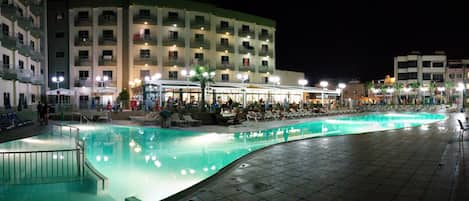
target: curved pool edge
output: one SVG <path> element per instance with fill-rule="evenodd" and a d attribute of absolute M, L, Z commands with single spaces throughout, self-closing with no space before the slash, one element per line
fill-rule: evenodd
<path fill-rule="evenodd" d="M 437 113 L 445 116 L 445 118 L 440 120 L 436 120 L 432 122 L 426 123 L 416 126 L 405 127 L 392 129 L 374 131 L 370 131 L 351 134 L 343 135 L 318 136 L 313 136 L 305 138 L 292 140 L 269 145 L 253 151 L 246 154 L 235 160 L 229 164 L 220 169 L 219 171 L 212 175 L 189 187 L 177 193 L 163 199 L 160 201 L 173 201 L 182 199 L 191 194 L 195 193 L 200 187 L 209 183 L 212 181 L 217 179 L 228 171 L 235 167 L 239 166 L 240 164 L 256 154 L 267 149 L 273 148 L 274 146 L 283 145 L 290 143 L 306 140 L 310 140 L 316 138 L 332 137 L 336 137 L 360 135 L 366 135 L 386 131 L 391 131 L 400 130 L 408 128 L 415 128 L 420 127 L 426 125 L 435 124 L 442 121 L 446 121 L 449 117 L 446 113 Z"/>

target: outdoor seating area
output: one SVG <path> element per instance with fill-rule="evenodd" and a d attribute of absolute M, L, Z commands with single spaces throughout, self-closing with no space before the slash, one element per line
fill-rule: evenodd
<path fill-rule="evenodd" d="M 316 109 L 317 110 L 311 109 L 295 109 L 291 108 L 287 111 L 277 110 L 269 110 L 265 112 L 260 112 L 248 111 L 245 118 L 249 121 L 272 120 L 292 119 L 299 118 L 307 118 L 334 115 L 350 114 L 359 112 L 359 110 L 351 109 L 339 109 L 327 111 L 328 110 Z"/>
<path fill-rule="evenodd" d="M 456 112 L 457 110 L 457 106 L 455 105 L 403 105 L 363 105 L 358 108 L 358 110 L 365 112 L 441 112 L 439 111 Z"/>
<path fill-rule="evenodd" d="M 187 114 L 182 115 L 182 117 L 180 113 L 173 113 L 171 116 L 170 121 L 171 119 L 171 125 L 174 126 L 183 127 L 196 126 L 200 126 L 202 123 L 202 121 L 194 119 L 193 119 L 191 115 Z"/>
<path fill-rule="evenodd" d="M 26 120 L 19 117 L 17 115 L 15 112 L 10 112 L 8 113 L 0 114 L 0 131 L 4 131 L 13 129 L 17 127 L 21 127 L 34 124 L 32 123 L 34 122 L 30 120 Z"/>

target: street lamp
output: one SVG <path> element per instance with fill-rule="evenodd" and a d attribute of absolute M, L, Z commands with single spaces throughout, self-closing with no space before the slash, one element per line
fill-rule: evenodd
<path fill-rule="evenodd" d="M 308 82 L 306 79 L 300 79 L 299 81 L 298 79 L 298 84 L 302 86 L 302 94 L 301 98 L 302 97 L 301 103 L 300 107 L 301 105 L 301 108 L 303 108 L 304 94 L 304 88 L 306 84 L 307 86 Z"/>
<path fill-rule="evenodd" d="M 247 74 L 237 74 L 237 79 L 239 79 L 242 83 L 244 85 L 244 82 L 249 79 L 249 75 Z M 243 90 L 243 108 L 246 108 L 246 88 L 247 87 L 243 86 L 244 87 Z"/>
<path fill-rule="evenodd" d="M 105 75 L 106 76 L 100 77 L 102 76 L 96 76 L 96 81 L 99 83 L 103 83 L 102 85 L 104 89 L 105 85 L 104 83 L 110 79 L 109 78 L 109 77 Z"/>
<path fill-rule="evenodd" d="M 58 76 L 53 76 L 52 78 L 52 82 L 57 83 L 57 89 L 61 88 L 59 86 L 60 83 L 64 81 L 64 77 L 62 76 L 60 76 L 56 77 Z"/>
<path fill-rule="evenodd" d="M 321 88 L 322 86 L 321 97 L 321 103 L 323 107 L 324 104 L 324 90 L 327 90 L 328 82 L 326 81 L 321 81 L 320 84 Z"/>
<path fill-rule="evenodd" d="M 461 111 L 463 110 L 464 102 L 464 96 L 463 98 L 464 94 L 465 87 L 464 83 L 458 83 L 458 86 L 456 88 L 457 91 L 461 92 L 460 98 L 461 100 L 460 99 L 461 105 Z"/>

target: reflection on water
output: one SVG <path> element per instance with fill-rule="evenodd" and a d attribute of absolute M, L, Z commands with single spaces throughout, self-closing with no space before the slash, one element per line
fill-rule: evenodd
<path fill-rule="evenodd" d="M 178 192 L 212 175 L 231 162 L 250 152 L 269 145 L 282 142 L 310 137 L 341 135 L 415 126 L 443 119 L 445 115 L 418 113 L 420 114 L 373 114 L 361 116 L 343 117 L 319 121 L 314 121 L 277 128 L 251 132 L 244 132 L 231 134 L 213 133 L 201 133 L 177 130 L 137 127 L 115 126 L 103 126 L 81 129 L 83 137 L 86 141 L 86 156 L 99 171 L 109 178 L 110 194 L 117 200 L 124 200 L 125 197 L 134 196 L 146 201 L 151 200 L 159 200 Z"/>

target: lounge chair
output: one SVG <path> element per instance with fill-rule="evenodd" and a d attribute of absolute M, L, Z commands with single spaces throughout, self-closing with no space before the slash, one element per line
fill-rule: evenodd
<path fill-rule="evenodd" d="M 191 117 L 191 115 L 183 115 L 183 120 L 188 121 L 190 125 L 195 126 L 200 126 L 202 122 L 201 120 L 196 120 Z"/>
<path fill-rule="evenodd" d="M 154 123 L 159 120 L 159 114 L 155 112 L 151 112 L 143 116 L 129 116 L 129 120 L 130 119 L 133 121 L 141 123 Z"/>
<path fill-rule="evenodd" d="M 8 119 L 12 121 L 16 126 L 24 126 L 28 125 L 33 124 L 33 121 L 29 120 L 24 120 L 19 118 L 16 113 L 8 113 L 7 115 Z"/>
<path fill-rule="evenodd" d="M 0 116 L 0 130 L 3 131 L 10 130 L 14 128 L 15 126 L 15 124 L 10 120 L 9 120 L 5 114 L 4 114 Z"/>
<path fill-rule="evenodd" d="M 185 120 L 181 120 L 178 113 L 173 113 L 171 116 L 171 123 L 172 125 L 184 127 L 190 125 L 190 123 L 189 122 Z"/>

